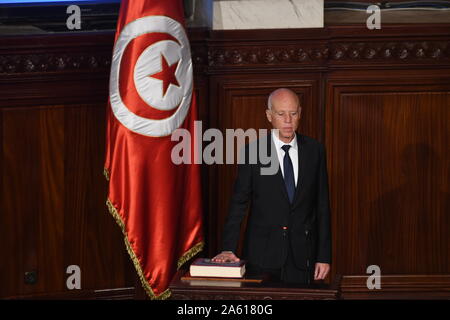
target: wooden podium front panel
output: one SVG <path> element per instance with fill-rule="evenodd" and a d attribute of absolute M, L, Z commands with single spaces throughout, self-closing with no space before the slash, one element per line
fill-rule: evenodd
<path fill-rule="evenodd" d="M 320 284 L 313 284 L 309 286 L 292 286 L 280 283 L 272 283 L 264 281 L 260 283 L 243 283 L 232 281 L 228 282 L 224 281 L 198 281 L 180 280 L 185 271 L 180 271 L 174 279 L 170 287 L 172 294 L 171 299 L 176 300 L 334 300 L 339 298 L 339 285 L 340 277 L 336 277 L 335 281 L 332 285 Z"/>

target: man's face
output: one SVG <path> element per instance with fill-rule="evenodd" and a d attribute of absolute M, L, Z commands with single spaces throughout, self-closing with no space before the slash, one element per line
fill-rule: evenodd
<path fill-rule="evenodd" d="M 266 114 L 269 121 L 272 125 L 274 129 L 279 129 L 280 136 L 279 138 L 283 140 L 289 140 L 294 137 L 294 135 L 298 127 L 301 113 L 301 109 L 298 104 L 298 100 L 290 95 L 285 96 L 277 98 L 272 100 L 272 109 L 267 109 Z"/>

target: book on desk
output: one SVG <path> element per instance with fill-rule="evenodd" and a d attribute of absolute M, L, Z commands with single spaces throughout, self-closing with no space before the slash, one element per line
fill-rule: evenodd
<path fill-rule="evenodd" d="M 208 286 L 231 287 L 241 287 L 243 283 L 260 283 L 264 280 L 263 277 L 243 276 L 246 274 L 245 261 L 241 260 L 238 262 L 230 262 L 222 263 L 214 262 L 210 259 L 206 258 L 197 258 L 190 266 L 190 270 L 180 277 L 182 281 L 187 282 L 191 285 L 196 286 Z"/>
<path fill-rule="evenodd" d="M 231 262 L 221 263 L 215 262 L 210 259 L 206 258 L 197 258 L 190 266 L 190 276 L 195 277 L 203 277 L 226 278 L 242 278 L 244 275 L 246 270 L 245 267 L 245 261 L 241 260 L 237 262 Z"/>

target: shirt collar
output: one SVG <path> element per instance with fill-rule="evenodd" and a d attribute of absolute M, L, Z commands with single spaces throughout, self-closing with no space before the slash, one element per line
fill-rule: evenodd
<path fill-rule="evenodd" d="M 295 134 L 293 139 L 288 143 L 286 143 L 280 140 L 275 133 L 275 130 L 272 130 L 272 138 L 277 149 L 278 150 L 282 148 L 282 146 L 286 145 L 286 144 L 291 146 L 292 149 L 297 150 L 297 135 Z"/>

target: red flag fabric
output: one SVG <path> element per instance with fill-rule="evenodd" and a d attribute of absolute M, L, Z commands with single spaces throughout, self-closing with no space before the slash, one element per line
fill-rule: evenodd
<path fill-rule="evenodd" d="M 193 91 L 193 75 L 190 48 L 184 25 L 183 9 L 181 0 L 159 0 L 131 1 L 123 0 L 119 15 L 111 68 L 109 107 L 107 111 L 106 156 L 104 173 L 109 182 L 107 206 L 123 231 L 126 247 L 145 289 L 151 299 L 164 299 L 171 295 L 168 287 L 173 276 L 180 266 L 203 248 L 201 195 L 200 190 L 200 167 L 194 164 L 174 164 L 171 158 L 171 150 L 177 142 L 171 140 L 171 135 L 176 128 L 188 129 L 194 142 L 194 122 L 198 116 Z"/>

